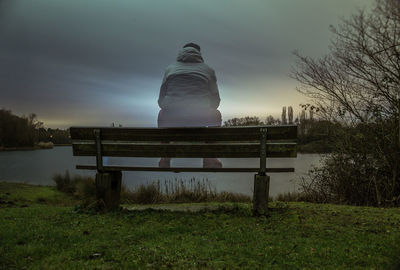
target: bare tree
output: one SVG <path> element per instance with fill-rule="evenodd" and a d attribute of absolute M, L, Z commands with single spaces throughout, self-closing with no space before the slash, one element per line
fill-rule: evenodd
<path fill-rule="evenodd" d="M 289 124 L 293 124 L 293 110 L 292 106 L 289 106 L 288 109 L 288 118 Z"/>
<path fill-rule="evenodd" d="M 287 116 L 286 111 L 286 107 L 285 105 L 282 109 L 281 122 L 283 124 L 287 124 Z"/>
<path fill-rule="evenodd" d="M 279 125 L 281 124 L 281 120 L 279 118 L 275 118 L 271 115 L 270 115 L 266 118 L 265 123 L 267 125 Z"/>
<path fill-rule="evenodd" d="M 306 111 L 304 110 L 302 110 L 299 117 L 301 123 L 302 122 L 306 120 Z"/>
<path fill-rule="evenodd" d="M 355 182 L 351 184 L 358 188 L 346 193 L 351 194 L 362 191 L 362 197 L 373 193 L 376 204 L 381 204 L 384 200 L 400 202 L 400 188 L 399 173 L 400 167 L 399 108 L 398 97 L 400 93 L 400 0 L 388 0 L 382 1 L 376 0 L 374 8 L 369 11 L 360 10 L 348 19 L 344 19 L 338 27 L 331 26 L 331 31 L 334 35 L 329 54 L 319 59 L 314 59 L 295 52 L 298 60 L 296 67 L 292 70 L 292 76 L 300 82 L 299 91 L 311 99 L 313 104 L 318 110 L 317 114 L 319 118 L 340 123 L 344 128 L 337 137 L 336 144 L 337 151 L 325 166 L 336 164 L 338 169 L 330 171 L 332 179 L 339 179 L 344 176 L 348 178 L 346 183 L 350 185 L 350 180 Z M 368 189 L 371 182 L 375 190 Z M 339 175 L 340 170 L 344 175 Z M 347 199 L 351 201 L 349 194 Z"/>
<path fill-rule="evenodd" d="M 237 118 L 233 118 L 226 121 L 224 121 L 224 126 L 256 126 L 265 124 L 257 117 L 255 116 L 249 117 L 251 116 L 245 116 L 247 117 Z"/>
<path fill-rule="evenodd" d="M 302 55 L 298 52 L 293 53 L 298 57 L 297 69 L 292 72 L 293 77 L 302 83 L 298 90 L 312 99 L 314 103 L 320 110 L 320 114 L 331 120 L 336 120 L 347 123 L 366 122 L 373 121 L 377 114 L 381 116 L 389 116 L 397 113 L 397 97 L 400 93 L 400 39 L 399 0 L 388 0 L 384 1 L 376 1 L 376 6 L 373 11 L 368 14 L 361 10 L 349 19 L 343 21 L 338 28 L 331 26 L 331 30 L 335 37 L 330 48 L 331 53 L 323 58 L 315 59 Z"/>
<path fill-rule="evenodd" d="M 275 121 L 274 117 L 272 115 L 268 115 L 270 116 L 267 116 L 265 123 L 267 125 L 273 125 Z"/>

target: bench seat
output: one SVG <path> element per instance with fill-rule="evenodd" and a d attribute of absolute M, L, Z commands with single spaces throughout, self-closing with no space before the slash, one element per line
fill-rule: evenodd
<path fill-rule="evenodd" d="M 114 206 L 119 204 L 119 196 L 121 181 L 121 171 L 154 171 L 177 172 L 256 172 L 254 188 L 253 205 L 255 213 L 265 213 L 267 209 L 269 184 L 269 177 L 266 173 L 294 172 L 294 168 L 266 168 L 267 158 L 293 158 L 297 156 L 297 125 L 283 125 L 279 126 L 227 127 L 147 128 L 122 128 L 100 127 L 71 127 L 70 131 L 74 156 L 96 156 L 96 165 L 87 164 L 75 166 L 77 169 L 92 170 L 97 170 L 96 183 L 98 198 L 105 200 L 107 204 Z M 103 165 L 103 160 L 105 156 L 114 157 L 150 157 L 185 158 L 260 158 L 260 166 L 256 168 L 212 168 L 190 167 L 173 167 L 169 168 L 134 166 L 111 166 Z"/>

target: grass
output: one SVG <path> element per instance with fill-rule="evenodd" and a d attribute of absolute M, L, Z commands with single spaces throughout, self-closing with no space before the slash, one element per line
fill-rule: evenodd
<path fill-rule="evenodd" d="M 54 187 L 46 186 L 35 186 L 27 184 L 18 183 L 14 183 L 0 182 L 0 207 L 8 206 L 21 206 L 38 203 L 54 205 L 61 206 L 73 206 L 79 202 L 74 198 L 58 191 Z"/>
<path fill-rule="evenodd" d="M 34 187 L 26 185 L 0 183 L 0 197 L 2 201 L 13 200 L 14 204 L 0 203 L 0 269 L 203 269 L 347 269 L 395 269 L 400 259 L 400 208 L 385 209 L 377 208 L 314 204 L 297 202 L 291 203 L 276 202 L 270 203 L 270 217 L 251 217 L 250 203 L 209 203 L 215 207 L 213 211 L 202 211 L 195 213 L 147 210 L 137 211 L 128 211 L 124 210 L 105 214 L 88 214 L 77 211 L 71 206 L 62 206 L 63 202 L 74 203 L 73 199 L 51 187 Z"/>

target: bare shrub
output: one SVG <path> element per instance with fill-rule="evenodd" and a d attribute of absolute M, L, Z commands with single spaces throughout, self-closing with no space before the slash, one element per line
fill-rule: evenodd
<path fill-rule="evenodd" d="M 137 187 L 132 191 L 131 191 L 124 186 L 122 186 L 121 195 L 121 201 L 124 203 L 135 203 L 148 204 L 159 203 L 163 202 L 163 198 L 159 183 L 160 182 L 156 183 L 152 183 L 147 185 L 141 185 Z"/>
<path fill-rule="evenodd" d="M 276 196 L 275 196 L 274 200 L 277 201 L 285 202 L 302 201 L 302 194 L 298 192 L 284 192 L 286 193 L 281 193 Z"/>
<path fill-rule="evenodd" d="M 53 176 L 53 180 L 56 184 L 57 191 L 58 190 L 67 193 L 73 194 L 76 190 L 76 188 L 75 184 L 76 184 L 70 176 L 68 169 L 63 176 L 63 174 L 56 174 Z"/>
<path fill-rule="evenodd" d="M 82 199 L 92 199 L 96 197 L 96 189 L 95 180 L 93 177 L 81 176 L 77 175 L 73 178 L 74 180 L 76 189 L 74 195 Z"/>
<path fill-rule="evenodd" d="M 56 189 L 63 192 L 73 195 L 79 198 L 94 198 L 96 193 L 95 182 L 94 178 L 92 177 L 77 175 L 71 176 L 68 170 L 63 174 L 56 174 L 53 176 L 53 180 L 56 184 Z"/>
<path fill-rule="evenodd" d="M 392 180 L 390 174 L 382 164 L 377 163 L 373 156 L 363 155 L 352 156 L 347 154 L 339 153 L 335 153 L 323 159 L 321 167 L 311 169 L 307 177 L 302 177 L 300 184 L 300 190 L 304 200 L 319 203 L 331 203 L 374 206 L 378 205 L 395 206 L 400 203 L 400 197 L 391 197 L 393 193 L 392 188 L 397 186 L 397 183 L 387 183 L 387 180 Z"/>
<path fill-rule="evenodd" d="M 155 181 L 148 184 L 143 184 L 136 187 L 131 191 L 123 184 L 121 188 L 121 203 L 145 204 L 166 203 L 215 202 L 250 202 L 252 198 L 243 194 L 228 192 L 217 192 L 215 187 L 207 179 L 199 180 L 193 178 L 187 181 L 180 179 L 162 181 Z M 77 175 L 71 176 L 67 170 L 64 174 L 58 174 L 54 175 L 53 180 L 56 184 L 57 190 L 73 195 L 82 200 L 84 205 L 88 205 L 96 200 L 96 190 L 95 179 L 91 177 Z"/>

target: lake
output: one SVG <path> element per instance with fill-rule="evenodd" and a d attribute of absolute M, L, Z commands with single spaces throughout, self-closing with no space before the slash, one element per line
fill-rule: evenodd
<path fill-rule="evenodd" d="M 15 182 L 23 182 L 38 185 L 55 185 L 51 177 L 57 173 L 63 173 L 67 170 L 72 174 L 88 175 L 95 176 L 95 172 L 75 169 L 75 164 L 95 164 L 95 157 L 72 157 L 72 147 L 68 146 L 59 146 L 52 149 L 37 150 L 31 151 L 12 151 L 0 152 L 0 181 Z M 176 179 L 189 180 L 192 178 L 201 179 L 208 179 L 215 187 L 219 191 L 226 191 L 235 192 L 252 195 L 254 173 L 184 173 L 162 172 L 123 172 L 123 182 L 128 188 L 132 189 L 137 185 L 151 182 L 155 180 L 163 181 Z M 270 195 L 275 196 L 280 193 L 287 192 L 292 192 L 297 190 L 297 183 L 300 176 L 305 174 L 313 165 L 318 166 L 322 155 L 318 154 L 298 154 L 297 158 L 281 158 L 267 159 L 267 167 L 295 167 L 295 173 L 271 173 Z M 110 165 L 118 165 L 157 166 L 159 158 L 105 158 L 104 163 Z M 235 159 L 221 158 L 224 167 L 259 167 L 259 159 L 255 158 L 243 159 Z M 183 167 L 202 166 L 202 160 L 197 158 L 191 159 L 173 159 L 170 166 Z"/>

